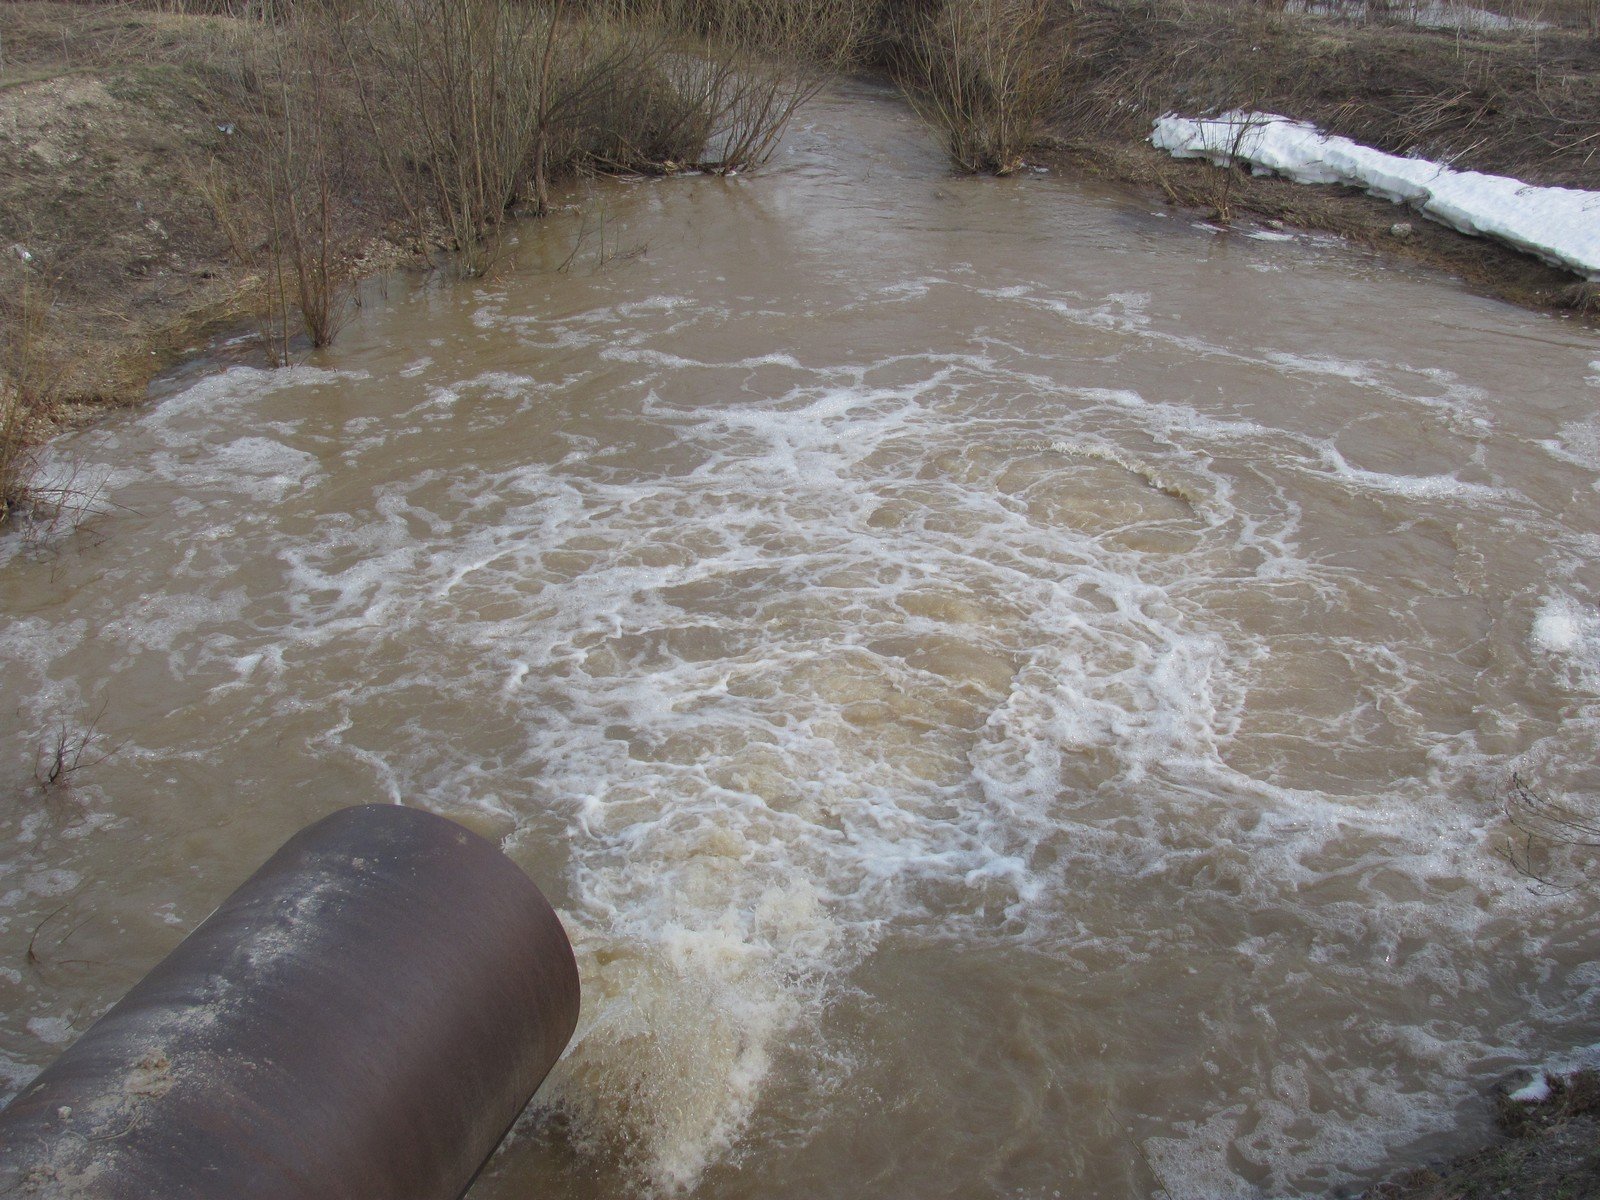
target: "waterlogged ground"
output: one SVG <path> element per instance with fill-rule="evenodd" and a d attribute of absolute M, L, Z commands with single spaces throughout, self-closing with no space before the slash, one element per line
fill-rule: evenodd
<path fill-rule="evenodd" d="M 472 1196 L 1203 1197 L 1315 1196 L 1457 1147 L 1488 1122 L 1480 1089 L 1510 1070 L 1600 1040 L 1593 891 L 1537 896 L 1503 859 L 1500 802 L 1514 767 L 1554 794 L 1593 795 L 1600 714 L 1600 338 L 1314 240 L 1218 233 L 1065 180 L 956 180 L 895 100 L 860 88 L 814 104 L 769 170 L 741 180 L 675 179 L 600 187 L 577 213 L 523 231 L 517 262 L 492 282 L 374 288 L 336 349 L 286 373 L 232 369 L 60 445 L 59 454 L 115 508 L 44 552 L 9 543 L 0 573 L 4 876 L 0 886 L 0 1052 L 11 1089 L 48 1061 L 294 829 L 337 806 L 377 800 L 425 805 L 499 838 L 560 905 L 581 957 L 586 1010 L 570 1055 Z M 95 731 L 66 788 L 32 784 L 39 747 Z"/>

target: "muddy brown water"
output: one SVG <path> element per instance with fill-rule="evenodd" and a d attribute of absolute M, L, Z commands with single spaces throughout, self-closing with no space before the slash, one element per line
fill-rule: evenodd
<path fill-rule="evenodd" d="M 892 96 L 854 86 L 809 107 L 770 168 L 747 178 L 616 182 L 573 197 L 588 208 L 521 231 L 515 262 L 491 282 L 386 281 L 332 349 L 285 373 L 231 368 L 61 443 L 52 469 L 102 487 L 103 515 L 41 549 L 9 541 L 0 574 L 4 869 L 0 898 L 0 1067 L 15 1090 L 298 827 L 341 804 L 424 804 L 496 837 L 558 903 L 578 948 L 587 997 L 575 1046 L 472 1196 L 1233 1197 L 1320 1195 L 1459 1147 L 1486 1126 L 1489 1082 L 1599 1041 L 1594 890 L 1539 896 L 1503 858 L 1502 794 L 1514 768 L 1555 794 L 1594 796 L 1600 711 L 1600 337 L 1314 238 L 1216 231 L 1112 191 L 1054 177 L 960 180 Z M 96 732 L 68 788 L 31 785 L 41 744 Z"/>

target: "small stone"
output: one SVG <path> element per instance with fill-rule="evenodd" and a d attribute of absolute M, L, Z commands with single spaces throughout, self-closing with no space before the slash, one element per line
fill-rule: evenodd
<path fill-rule="evenodd" d="M 1410 237 L 1413 232 L 1413 227 L 1411 223 L 1407 222 L 1397 222 L 1390 226 L 1389 233 L 1396 238 L 1403 239 Z"/>
<path fill-rule="evenodd" d="M 70 1119 L 73 1111 L 70 1106 L 60 1106 L 57 1110 L 57 1114 L 58 1118 L 64 1121 Z"/>
<path fill-rule="evenodd" d="M 9 251 L 22 262 L 26 263 L 32 260 L 33 256 L 31 252 L 21 243 L 14 243 L 9 247 Z"/>

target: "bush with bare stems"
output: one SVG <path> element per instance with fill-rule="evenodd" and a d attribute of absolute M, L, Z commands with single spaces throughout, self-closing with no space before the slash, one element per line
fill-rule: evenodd
<path fill-rule="evenodd" d="M 912 103 L 923 119 L 940 133 L 956 165 L 969 172 L 1013 173 L 1022 165 L 1024 153 L 1040 139 L 1060 103 L 1062 61 L 1056 39 L 1048 36 L 1050 6 L 1046 0 L 948 0 L 918 22 L 902 73 Z"/>

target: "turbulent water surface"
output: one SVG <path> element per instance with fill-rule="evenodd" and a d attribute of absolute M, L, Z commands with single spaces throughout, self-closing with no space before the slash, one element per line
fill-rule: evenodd
<path fill-rule="evenodd" d="M 1502 798 L 1513 768 L 1553 794 L 1593 795 L 1600 712 L 1600 338 L 1314 239 L 1211 230 L 1126 197 L 1055 178 L 959 180 L 891 96 L 857 87 L 808 108 L 770 168 L 746 179 L 684 178 L 597 186 L 567 215 L 524 230 L 515 262 L 489 283 L 389 281 L 330 351 L 283 373 L 234 367 L 63 443 L 58 468 L 103 487 L 104 513 L 74 535 L 0 550 L 4 880 L 0 887 L 0 1069 L 13 1090 L 82 1029 L 295 828 L 341 804 L 390 801 L 429 807 L 499 839 L 561 907 L 581 957 L 585 1011 L 571 1051 L 473 1197 L 613 1197 L 685 1190 L 704 1197 L 1255 1197 L 1317 1195 L 1453 1148 L 1487 1122 L 1481 1089 L 1510 1070 L 1599 1040 L 1593 892 L 1538 895 L 1503 858 Z M 33 785 L 38 755 L 94 733 L 67 787 Z"/>

